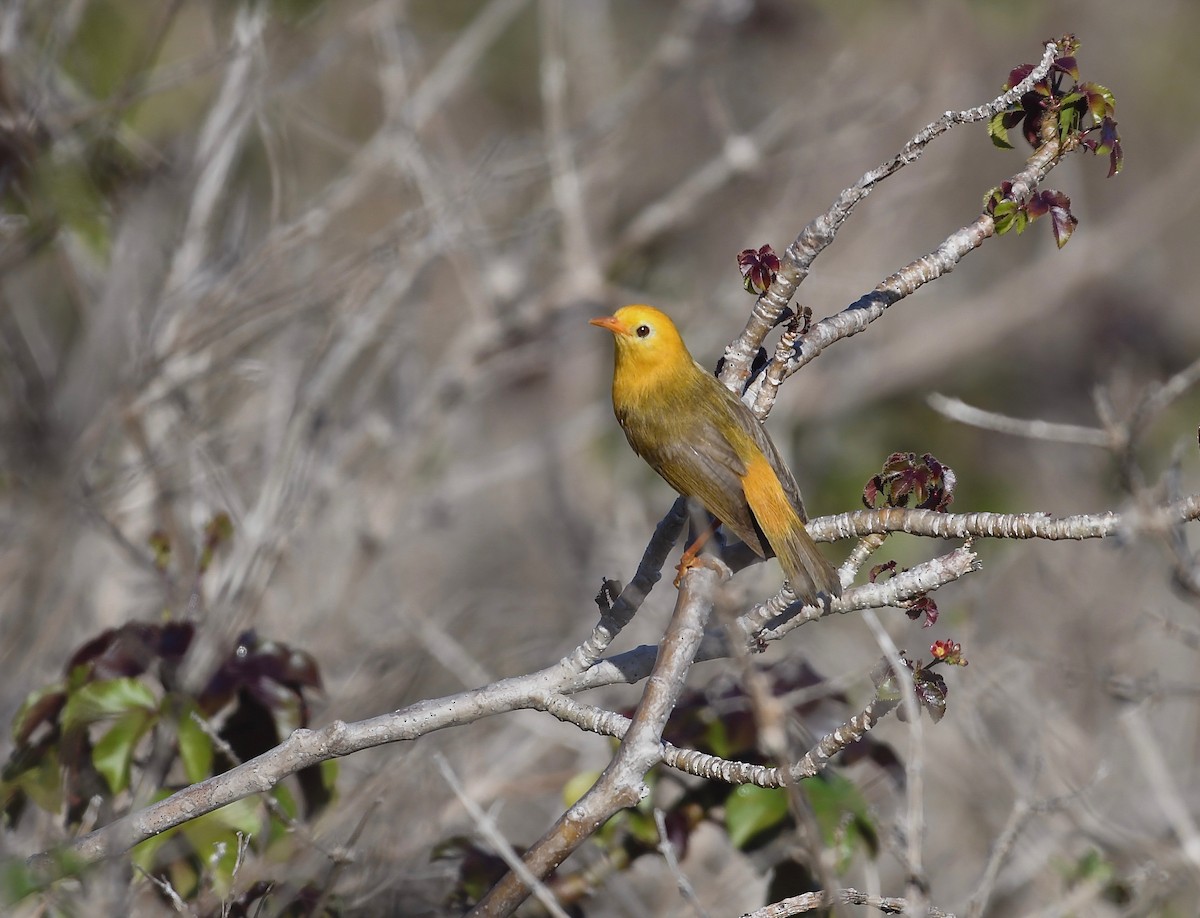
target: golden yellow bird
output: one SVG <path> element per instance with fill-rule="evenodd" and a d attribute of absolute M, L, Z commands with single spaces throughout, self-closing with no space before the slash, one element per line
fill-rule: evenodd
<path fill-rule="evenodd" d="M 805 528 L 806 516 L 798 485 L 762 425 L 742 401 L 693 359 L 672 320 L 662 312 L 648 305 L 631 305 L 620 308 L 611 316 L 592 319 L 591 323 L 614 333 L 615 361 L 612 390 L 614 412 L 632 448 L 681 495 L 695 499 L 761 557 L 777 556 L 796 596 L 809 605 L 841 594 L 840 582 L 834 567 L 822 556 Z M 692 562 L 706 535 L 684 553 L 680 573 Z"/>

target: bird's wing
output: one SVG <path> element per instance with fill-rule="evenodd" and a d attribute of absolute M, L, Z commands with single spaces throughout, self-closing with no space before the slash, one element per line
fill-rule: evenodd
<path fill-rule="evenodd" d="M 798 484 L 794 476 L 780 455 L 775 445 L 764 428 L 750 410 L 737 396 L 730 392 L 731 400 L 737 404 L 734 410 L 740 417 L 742 430 L 749 434 L 755 444 L 766 458 L 779 481 L 788 500 L 796 511 L 802 522 L 807 522 L 807 516 Z"/>
<path fill-rule="evenodd" d="M 766 557 L 770 550 L 760 533 L 744 494 L 743 479 L 746 473 L 746 466 L 720 430 L 707 418 L 689 431 L 687 440 L 666 443 L 644 458 L 680 493 L 697 499 L 730 530 L 761 557 Z"/>

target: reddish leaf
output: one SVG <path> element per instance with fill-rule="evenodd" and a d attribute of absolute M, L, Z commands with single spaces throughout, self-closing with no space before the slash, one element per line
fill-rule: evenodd
<path fill-rule="evenodd" d="M 922 627 L 931 627 L 936 623 L 940 613 L 935 601 L 930 596 L 922 596 L 910 602 L 906 607 L 906 614 L 909 619 L 914 621 L 924 618 Z"/>
<path fill-rule="evenodd" d="M 744 249 L 737 257 L 740 272 L 744 280 L 744 286 L 747 291 L 761 295 L 771 286 L 780 267 L 780 261 L 773 249 L 768 243 L 757 249 Z"/>
<path fill-rule="evenodd" d="M 1023 64 L 1012 70 L 1009 75 L 1008 80 L 1004 85 L 1005 90 L 1011 89 L 1025 79 L 1034 69 L 1034 64 Z"/>
<path fill-rule="evenodd" d="M 1071 76 L 1073 80 L 1078 81 L 1079 75 L 1077 60 L 1074 56 L 1064 56 L 1056 59 L 1052 65 L 1052 69 Z"/>
<path fill-rule="evenodd" d="M 896 560 L 890 560 L 874 566 L 869 570 L 869 582 L 873 583 L 877 582 L 878 578 L 886 573 L 890 576 L 894 576 L 898 567 Z"/>

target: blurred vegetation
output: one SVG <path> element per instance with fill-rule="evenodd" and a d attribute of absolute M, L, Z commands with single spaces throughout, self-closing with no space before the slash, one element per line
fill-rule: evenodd
<path fill-rule="evenodd" d="M 1092 512 L 1134 504 L 1126 468 L 1102 450 L 1014 438 L 953 424 L 925 406 L 932 390 L 1008 415 L 1096 426 L 1097 391 L 1121 410 L 1200 354 L 1194 247 L 1200 143 L 1190 85 L 1200 10 L 1188 4 L 919 2 L 563 2 L 560 33 L 547 40 L 554 2 L 25 0 L 0 11 L 0 714 L 15 730 L 3 748 L 7 831 L 0 852 L 13 863 L 124 811 L 149 790 L 201 776 L 208 738 L 187 716 L 220 666 L 256 640 L 313 666 L 272 685 L 316 723 L 356 718 L 543 665 L 576 644 L 592 622 L 597 581 L 630 574 L 654 523 L 674 497 L 626 448 L 608 408 L 609 345 L 585 320 L 625 301 L 650 301 L 672 313 L 701 362 L 713 363 L 752 305 L 737 267 L 739 250 L 785 244 L 842 189 L 942 112 L 985 102 L 1049 35 L 1076 33 L 1085 74 L 1116 93 L 1127 168 L 1108 183 L 1102 163 L 1073 159 L 1052 174 L 1081 224 L 1060 252 L 1047 225 L 992 240 L 958 268 L 789 380 L 768 423 L 816 514 L 851 510 L 890 453 L 933 454 L 957 473 L 954 510 Z M 942 617 L 971 654 L 941 722 L 924 730 L 930 899 L 961 914 L 1018 795 L 1055 800 L 1029 822 L 988 913 L 1014 916 L 1095 885 L 1083 908 L 1179 909 L 1198 895 L 1122 725 L 1131 705 L 1111 692 L 1112 680 L 1154 680 L 1136 715 L 1148 719 L 1191 817 L 1198 816 L 1194 652 L 1171 628 L 1197 631 L 1195 601 L 1175 590 L 1161 546 L 1135 538 L 1107 544 L 981 545 L 986 569 L 936 596 Z M 531 842 L 559 812 L 562 788 L 608 761 L 608 741 L 523 715 L 345 759 L 332 806 L 292 787 L 267 814 L 258 803 L 227 825 L 219 868 L 182 832 L 156 851 L 180 890 L 252 914 L 269 881 L 281 883 L 269 907 L 436 915 L 481 848 L 438 848 L 473 829 L 432 762 L 443 753 L 516 844 Z M 1024 153 L 995 150 L 983 125 L 954 131 L 864 201 L 798 295 L 818 318 L 837 311 L 978 214 L 984 196 L 1018 168 Z M 723 799 L 693 824 L 682 866 L 713 915 L 756 908 L 777 890 L 751 840 L 791 826 L 778 807 L 734 826 Z M 795 662 L 835 705 L 823 719 L 795 709 L 792 726 L 818 735 L 874 694 L 875 640 L 849 615 L 770 652 L 769 665 Z M 905 805 L 895 766 L 868 755 L 837 772 L 833 824 L 858 826 L 846 875 L 903 882 L 892 833 Z M 160 652 L 141 673 L 106 674 L 104 718 L 78 720 L 81 646 L 186 625 L 213 654 L 210 672 L 176 685 Z M 1147 429 L 1136 453 L 1149 493 L 1198 490 L 1195 389 Z M 155 913 L 162 893 L 126 862 L 54 891 L 51 909 Z M 686 912 L 660 857 L 638 857 L 617 891 L 597 873 L 588 915 Z M 555 49 L 565 58 L 564 142 L 579 176 L 585 247 L 574 246 L 554 163 L 544 66 Z M 73 731 L 110 763 L 69 803 L 62 742 Z M 634 811 L 581 857 L 583 869 L 643 843 Z M 740 607 L 779 582 L 774 562 L 739 573 L 722 603 Z M 737 678 L 734 664 L 697 667 L 692 717 Z M 671 598 L 656 591 L 626 636 L 656 642 Z M 928 652 L 929 634 L 900 613 L 885 624 L 914 659 Z M 907 566 L 932 554 L 919 539 L 893 537 L 886 555 Z M 669 809 L 703 791 L 663 777 L 655 800 Z M 905 749 L 903 724 L 882 723 L 874 748 Z M 617 687 L 588 699 L 619 710 L 637 696 Z M 757 155 L 728 167 L 725 152 L 751 138 Z M 255 836 L 236 876 L 237 829 Z M 12 765 L 48 736 L 32 772 Z M 205 527 L 224 513 L 231 526 L 223 539 Z M 217 721 L 247 702 L 235 691 Z"/>

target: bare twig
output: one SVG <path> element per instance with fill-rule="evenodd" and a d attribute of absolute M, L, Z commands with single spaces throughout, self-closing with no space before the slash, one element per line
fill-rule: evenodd
<path fill-rule="evenodd" d="M 971 896 L 967 912 L 967 918 L 980 918 L 985 912 L 1001 868 L 1009 856 L 1020 833 L 1035 810 L 1029 797 L 1022 793 L 1014 802 L 1007 821 L 993 844 L 986 867 L 977 887 Z"/>
<path fill-rule="evenodd" d="M 805 278 L 817 256 L 830 244 L 857 204 L 867 196 L 874 186 L 904 166 L 916 160 L 930 142 L 956 125 L 984 120 L 1007 108 L 1045 76 L 1058 52 L 1057 45 L 1048 41 L 1041 60 L 1025 79 L 987 104 L 959 112 L 947 112 L 915 134 L 898 154 L 861 177 L 858 182 L 843 191 L 826 212 L 810 222 L 785 251 L 777 277 L 768 290 L 757 302 L 744 330 L 726 350 L 726 362 L 722 372 L 722 380 L 735 391 L 743 391 L 755 354 Z M 772 400 L 769 394 L 764 400 L 759 417 L 764 416 Z M 894 280 L 890 278 L 880 288 L 884 288 Z"/>
<path fill-rule="evenodd" d="M 930 407 L 952 420 L 979 428 L 1017 436 L 1058 442 L 1107 448 L 1114 448 L 1113 436 L 1103 429 L 1069 424 L 1053 423 L 1038 419 L 1019 419 L 973 407 L 957 399 L 933 393 L 926 398 Z"/>
<path fill-rule="evenodd" d="M 468 796 L 462 784 L 444 756 L 440 754 L 435 754 L 436 763 L 444 778 L 474 823 L 476 830 L 484 840 L 524 882 L 541 905 L 555 918 L 568 918 L 567 913 L 562 909 L 553 893 L 524 865 L 520 854 L 516 852 L 495 823 L 482 808 Z"/>
<path fill-rule="evenodd" d="M 896 683 L 900 688 L 910 746 L 904 758 L 906 809 L 903 826 L 909 895 L 918 911 L 923 908 L 927 883 L 924 870 L 923 849 L 925 827 L 924 810 L 924 756 L 923 723 L 912 674 L 895 643 L 872 609 L 863 610 L 863 619 L 886 657 Z"/>
<path fill-rule="evenodd" d="M 918 914 L 933 918 L 954 918 L 953 914 L 932 906 L 927 906 L 915 912 L 911 903 L 904 898 L 872 896 L 855 889 L 849 888 L 830 892 L 814 892 L 788 898 L 748 913 L 743 914 L 740 918 L 784 918 L 825 909 L 839 902 L 850 905 L 860 905 L 875 909 L 881 913 L 901 915 Z"/>
<path fill-rule="evenodd" d="M 1178 523 L 1200 519 L 1200 493 L 1164 506 L 1149 509 L 1055 517 L 1047 513 L 999 514 L 989 512 L 958 514 L 939 513 L 935 511 L 890 509 L 854 511 L 809 521 L 809 533 L 818 541 L 829 541 L 876 532 L 903 532 L 922 536 L 944 538 L 985 538 L 1071 540 L 1110 537 L 1119 533 L 1159 533 Z"/>
<path fill-rule="evenodd" d="M 708 918 L 708 914 L 701 904 L 693 886 L 680 867 L 675 851 L 667 830 L 664 813 L 661 809 L 656 807 L 654 811 L 654 818 L 659 837 L 658 849 L 676 882 L 681 895 L 698 918 Z"/>
<path fill-rule="evenodd" d="M 158 888 L 160 892 L 170 903 L 174 911 L 180 913 L 187 913 L 189 910 L 177 891 L 166 879 L 154 876 L 139 865 L 134 864 L 134 869 Z"/>
<path fill-rule="evenodd" d="M 821 354 L 831 344 L 864 331 L 873 322 L 882 317 L 889 307 L 926 284 L 952 271 L 960 261 L 994 235 L 995 225 L 992 216 L 985 212 L 970 223 L 950 234 L 935 250 L 905 266 L 878 284 L 873 290 L 839 312 L 820 321 L 806 334 L 782 371 L 768 377 L 764 374 L 749 387 L 745 397 L 760 418 L 769 413 L 780 383 Z M 1043 144 L 1026 162 L 1025 168 L 1008 179 L 1013 200 L 1026 201 L 1058 161 L 1061 151 L 1057 141 Z M 747 330 L 766 319 L 758 316 L 761 306 L 776 288 L 773 284 L 771 290 L 759 300 Z"/>
<path fill-rule="evenodd" d="M 1182 853 L 1195 873 L 1200 874 L 1200 830 L 1192 816 L 1188 805 L 1164 757 L 1160 744 L 1147 725 L 1143 710 L 1140 706 L 1131 706 L 1119 718 L 1160 809 L 1182 846 Z"/>
<path fill-rule="evenodd" d="M 663 729 L 681 692 L 703 637 L 704 625 L 710 615 L 719 574 L 708 562 L 688 570 L 683 578 L 674 611 L 662 641 L 659 655 L 618 751 L 593 787 L 565 812 L 552 828 L 527 851 L 523 861 L 538 878 L 547 876 L 617 811 L 635 805 L 645 793 L 644 776 L 660 761 Z M 511 914 L 529 894 L 528 886 L 514 873 L 507 874 L 477 905 L 470 915 L 477 917 Z"/>

